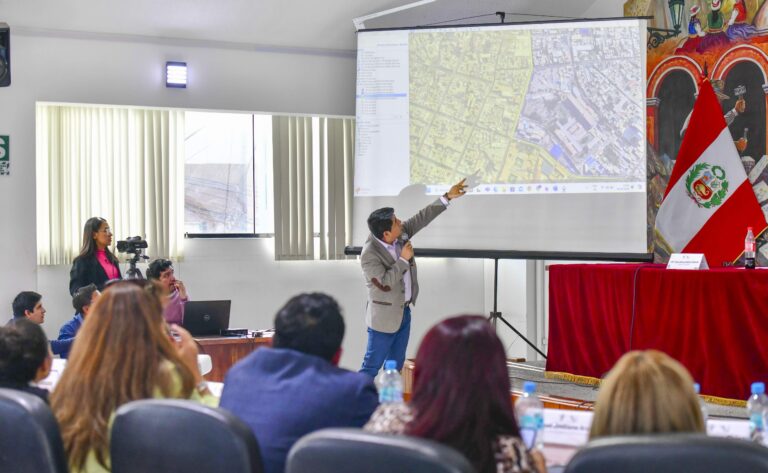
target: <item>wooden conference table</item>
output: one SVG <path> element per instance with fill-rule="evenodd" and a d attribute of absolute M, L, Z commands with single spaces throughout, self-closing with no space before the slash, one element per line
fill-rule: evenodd
<path fill-rule="evenodd" d="M 272 345 L 272 337 L 198 337 L 194 340 L 199 344 L 199 353 L 211 355 L 213 369 L 205 376 L 205 380 L 212 381 L 223 382 L 226 374 L 230 367 L 253 351 L 260 347 Z"/>
<path fill-rule="evenodd" d="M 701 386 L 701 393 L 727 404 L 737 404 L 749 396 L 750 384 L 755 381 L 768 381 L 768 270 L 746 270 L 742 268 L 719 268 L 707 270 L 667 270 L 663 265 L 643 264 L 572 264 L 549 266 L 549 328 L 547 374 L 585 382 L 601 378 L 623 354 L 631 350 L 658 349 L 682 362 Z"/>

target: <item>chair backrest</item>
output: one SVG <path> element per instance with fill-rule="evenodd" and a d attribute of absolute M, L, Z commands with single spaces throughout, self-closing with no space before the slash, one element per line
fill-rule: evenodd
<path fill-rule="evenodd" d="M 7 473 L 68 473 L 68 467 L 58 424 L 48 405 L 37 396 L 21 391 L 9 389 L 0 389 L 0 472 Z"/>
<path fill-rule="evenodd" d="M 702 434 L 665 434 L 659 435 L 617 436 L 598 439 L 590 442 L 574 456 L 565 469 L 565 473 L 638 473 L 652 472 L 656 473 L 689 472 L 703 473 L 728 472 L 749 472 L 753 473 L 768 472 L 768 448 L 743 440 L 726 438 L 708 437 Z"/>
<path fill-rule="evenodd" d="M 286 473 L 327 473 L 350 472 L 381 473 L 406 472 L 431 473 L 474 473 L 474 470 L 465 457 L 454 449 L 430 440 L 398 435 L 377 434 L 366 432 L 360 429 L 333 428 L 321 430 L 303 437 L 293 447 L 288 455 Z"/>
<path fill-rule="evenodd" d="M 125 404 L 117 410 L 111 432 L 110 449 L 112 473 L 154 473 L 178 471 L 201 473 L 262 473 L 262 465 L 258 444 L 252 431 L 241 421 L 226 411 L 205 406 L 197 402 L 181 400 L 141 400 Z"/>

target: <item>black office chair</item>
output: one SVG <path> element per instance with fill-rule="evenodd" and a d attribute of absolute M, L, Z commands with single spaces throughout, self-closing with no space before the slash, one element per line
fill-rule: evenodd
<path fill-rule="evenodd" d="M 451 448 L 429 440 L 404 436 L 368 433 L 360 429 L 323 429 L 304 437 L 297 442 L 288 454 L 286 473 L 337 473 L 341 472 L 368 473 L 474 473 L 474 469 L 463 455 Z"/>
<path fill-rule="evenodd" d="M 663 435 L 647 435 L 607 437 L 591 441 L 573 457 L 566 467 L 565 473 L 683 473 L 687 472 L 704 473 L 717 473 L 746 472 L 755 473 L 768 472 L 768 448 L 743 440 L 726 438 L 708 437 L 702 434 L 665 434 Z"/>
<path fill-rule="evenodd" d="M 0 389 L 0 472 L 7 473 L 68 473 L 68 467 L 63 448 L 59 427 L 49 407 L 37 396 L 17 390 Z"/>
<path fill-rule="evenodd" d="M 196 402 L 181 400 L 142 400 L 125 404 L 117 410 L 111 433 L 110 453 L 112 473 L 166 473 L 170 472 L 207 473 L 262 473 L 263 469 L 258 444 L 252 431 L 243 422 L 224 410 L 208 407 Z"/>

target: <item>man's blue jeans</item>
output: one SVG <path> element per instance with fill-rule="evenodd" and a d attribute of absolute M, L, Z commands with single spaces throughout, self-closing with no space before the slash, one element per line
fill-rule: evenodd
<path fill-rule="evenodd" d="M 403 311 L 403 317 L 400 328 L 394 333 L 386 333 L 375 331 L 369 327 L 367 347 L 362 366 L 359 371 L 375 378 L 381 368 L 386 360 L 395 360 L 397 363 L 397 369 L 401 371 L 403 366 L 410 333 L 411 312 L 410 307 L 405 307 Z"/>

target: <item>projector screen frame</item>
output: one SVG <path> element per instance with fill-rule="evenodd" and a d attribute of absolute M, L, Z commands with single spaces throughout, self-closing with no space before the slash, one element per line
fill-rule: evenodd
<path fill-rule="evenodd" d="M 585 252 L 558 252 L 536 251 L 494 250 L 439 249 L 429 248 L 415 248 L 414 256 L 436 258 L 490 259 L 495 260 L 501 259 L 518 260 L 549 260 L 572 261 L 600 261 L 646 263 L 653 263 L 654 259 L 653 253 L 607 253 Z M 358 246 L 346 246 L 343 254 L 349 256 L 360 256 L 362 249 Z"/>
<path fill-rule="evenodd" d="M 421 248 L 415 250 L 415 255 L 421 257 L 446 258 L 530 260 L 587 261 L 653 263 L 655 255 L 651 252 L 601 252 L 514 250 L 501 250 L 481 249 L 475 250 L 444 248 Z M 619 17 L 548 19 L 526 21 L 458 24 L 448 23 L 408 26 L 365 28 L 359 29 L 355 33 L 398 31 L 424 31 L 444 29 L 474 29 L 490 28 L 502 26 L 518 26 L 548 24 L 564 24 L 594 22 L 604 22 L 634 20 L 643 20 L 647 22 L 653 20 L 654 16 L 621 16 Z M 360 255 L 363 246 L 346 246 L 343 253 L 348 256 Z M 649 246 L 652 238 L 649 234 L 645 244 Z M 644 27 L 648 30 L 648 22 Z M 648 217 L 646 213 L 646 222 Z"/>
<path fill-rule="evenodd" d="M 654 16 L 628 16 L 626 17 L 585 18 L 562 19 L 554 20 L 540 20 L 515 22 L 493 23 L 450 24 L 434 24 L 418 26 L 387 27 L 385 28 L 370 28 L 360 29 L 355 32 L 356 34 L 368 32 L 398 31 L 407 30 L 422 30 L 437 29 L 460 28 L 471 28 L 492 27 L 518 25 L 555 24 L 567 23 L 613 21 L 624 20 L 653 20 Z"/>

